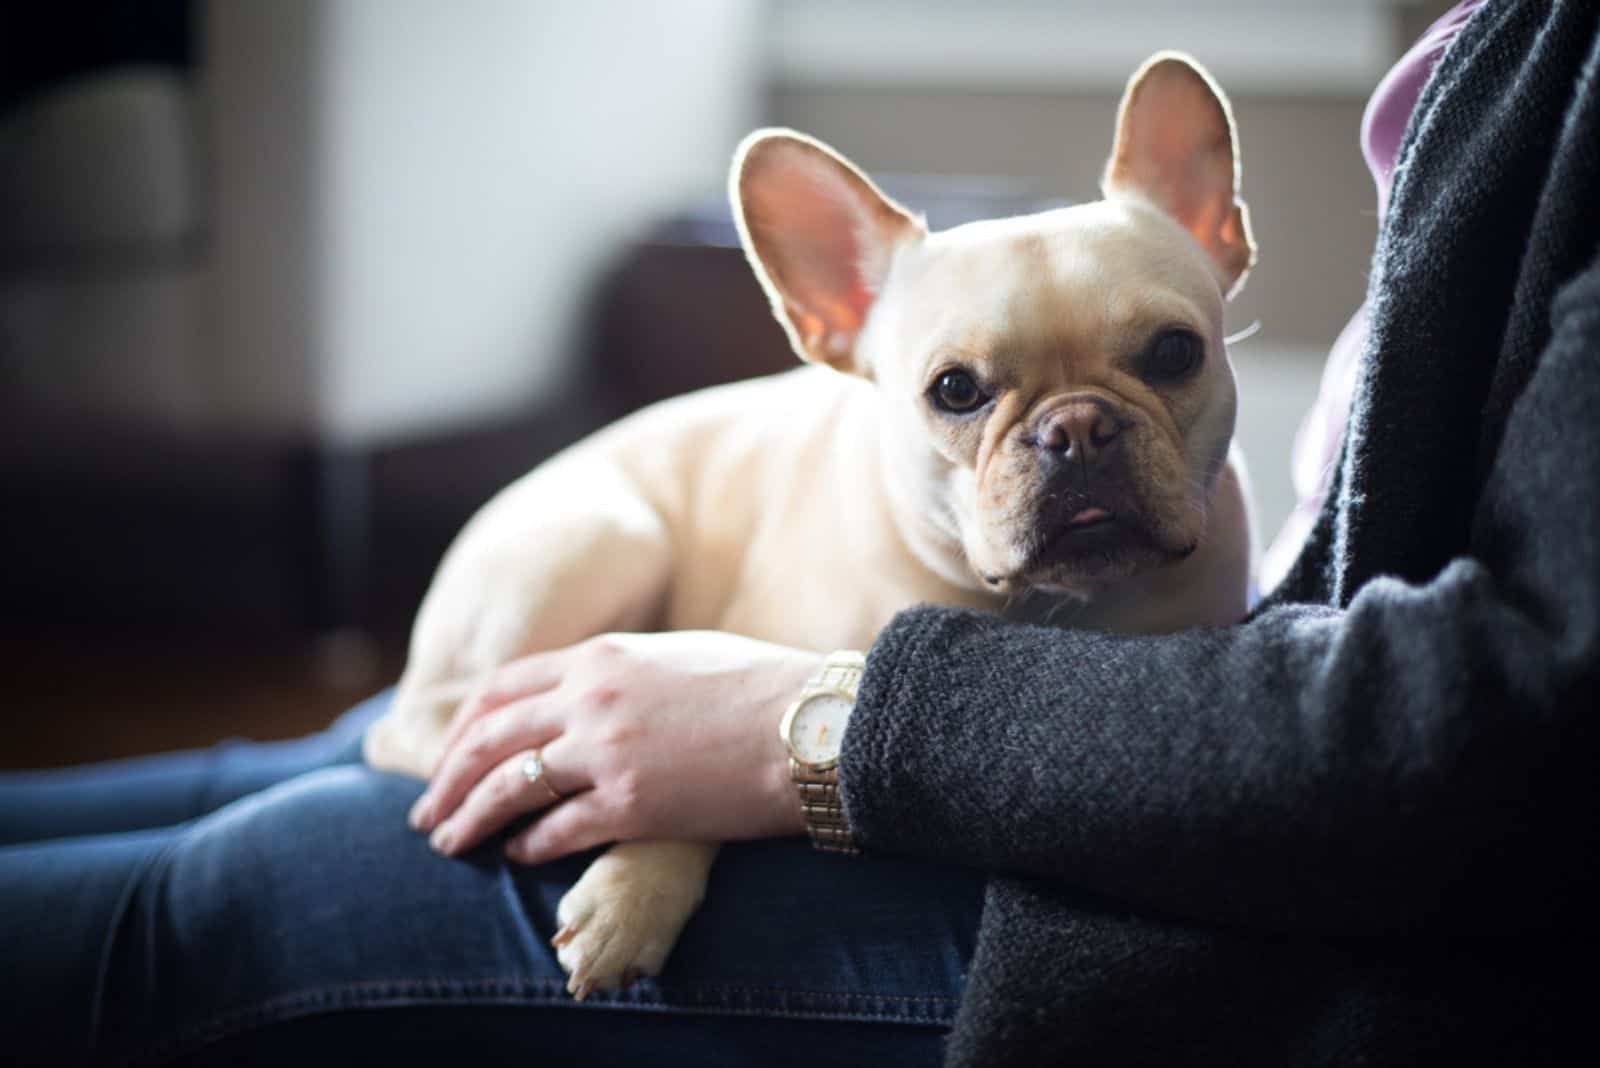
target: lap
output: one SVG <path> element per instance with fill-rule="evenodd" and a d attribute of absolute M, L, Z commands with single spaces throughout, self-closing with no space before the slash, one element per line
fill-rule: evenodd
<path fill-rule="evenodd" d="M 374 1050 L 373 1043 L 420 1048 L 399 1038 L 422 1021 L 444 1042 L 456 1026 L 476 1035 L 530 1029 L 521 1055 L 540 1048 L 541 1034 L 663 1060 L 653 1043 L 679 1031 L 695 1041 L 691 1063 L 717 1063 L 714 1053 L 814 1025 L 866 1054 L 892 1025 L 936 1054 L 938 1030 L 951 1020 L 976 929 L 982 881 L 971 873 L 919 864 L 822 856 L 798 840 L 742 844 L 723 849 L 701 911 L 692 919 L 661 977 L 573 1006 L 550 945 L 556 904 L 589 859 L 582 856 L 531 869 L 506 864 L 492 845 L 456 861 L 436 856 L 403 819 L 422 784 L 353 764 L 312 771 L 236 802 L 140 848 L 136 834 L 89 838 L 6 849 L 0 864 L 27 859 L 33 876 L 0 874 L 7 895 L 45 902 L 88 892 L 106 903 L 103 916 L 84 921 L 82 953 L 97 954 L 94 1033 L 101 1051 L 237 1056 L 254 1045 L 324 1041 L 330 1027 Z M 57 977 L 68 1003 L 83 969 Z M 705 1014 L 724 1018 L 699 1029 L 685 1022 Z M 772 1025 L 730 1025 L 734 1018 Z"/>
<path fill-rule="evenodd" d="M 361 761 L 360 740 L 367 726 L 386 709 L 393 693 L 386 691 L 354 707 L 324 731 L 288 741 L 260 742 L 237 739 L 202 748 L 44 771 L 0 773 L 0 845 L 65 837 L 108 834 L 170 826 L 188 821 L 274 784 L 318 768 Z"/>

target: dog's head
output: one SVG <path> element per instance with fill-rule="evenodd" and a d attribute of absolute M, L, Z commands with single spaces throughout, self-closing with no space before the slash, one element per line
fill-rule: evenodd
<path fill-rule="evenodd" d="M 1034 585 L 1086 593 L 1096 584 L 1187 557 L 1205 536 L 1210 489 L 1226 457 L 1235 419 L 1235 388 L 1223 341 L 1223 303 L 1239 289 L 1256 256 L 1245 207 L 1239 199 L 1237 142 L 1229 105 L 1209 76 L 1187 56 L 1161 52 L 1139 67 L 1123 95 L 1101 201 L 1028 216 L 970 224 L 936 233 L 880 192 L 862 173 L 828 147 L 792 131 L 766 130 L 746 138 L 734 162 L 731 193 L 746 252 L 799 356 L 875 380 L 887 395 L 885 449 L 895 487 L 966 559 L 986 587 L 1003 593 Z"/>

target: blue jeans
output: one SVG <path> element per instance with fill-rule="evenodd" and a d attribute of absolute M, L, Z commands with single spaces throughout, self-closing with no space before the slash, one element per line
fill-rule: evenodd
<path fill-rule="evenodd" d="M 404 821 L 421 783 L 372 770 L 359 761 L 360 734 L 388 703 L 382 694 L 359 706 L 322 734 L 285 743 L 228 743 L 215 748 L 59 771 L 0 774 L 0 1057 L 11 1063 L 112 1063 L 180 1060 L 184 1063 L 518 1063 L 778 1065 L 937 1063 L 973 947 L 983 882 L 974 872 L 899 861 L 850 859 L 816 853 L 798 839 L 726 846 L 713 871 L 705 905 L 690 922 L 660 978 L 574 1004 L 550 946 L 556 904 L 593 854 L 531 868 L 509 865 L 491 844 L 462 859 L 439 858 Z"/>

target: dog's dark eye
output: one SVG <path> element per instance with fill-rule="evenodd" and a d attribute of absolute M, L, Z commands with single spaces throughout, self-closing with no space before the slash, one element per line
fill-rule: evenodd
<path fill-rule="evenodd" d="M 930 393 L 936 407 L 944 411 L 957 414 L 970 412 L 978 408 L 988 399 L 970 374 L 960 369 L 943 372 L 935 382 Z"/>
<path fill-rule="evenodd" d="M 1140 362 L 1143 373 L 1148 378 L 1163 381 L 1172 381 L 1186 376 L 1198 366 L 1203 356 L 1204 347 L 1200 338 L 1188 330 L 1174 329 L 1162 333 L 1149 346 Z"/>

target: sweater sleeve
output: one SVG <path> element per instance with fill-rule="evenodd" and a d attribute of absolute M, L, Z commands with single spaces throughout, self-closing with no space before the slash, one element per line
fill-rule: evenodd
<path fill-rule="evenodd" d="M 864 848 L 980 865 L 990 871 L 1043 877 L 1141 909 L 1270 931 L 1371 934 L 1403 929 L 1482 933 L 1549 930 L 1561 922 L 1593 927 L 1597 833 L 1596 690 L 1600 677 L 1600 270 L 1598 264 L 1566 289 L 1554 305 L 1552 338 L 1515 408 L 1477 507 L 1470 547 L 1424 585 L 1383 578 L 1365 584 L 1346 607 L 1277 606 L 1240 625 L 1160 637 L 1121 637 L 1027 626 L 965 611 L 919 607 L 897 617 L 871 650 L 856 713 L 845 738 L 840 777 L 848 818 Z"/>

